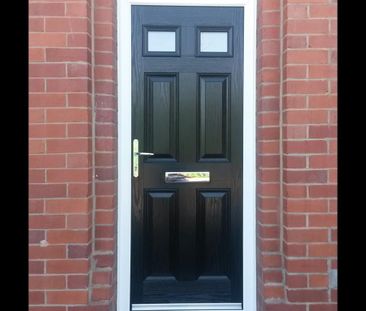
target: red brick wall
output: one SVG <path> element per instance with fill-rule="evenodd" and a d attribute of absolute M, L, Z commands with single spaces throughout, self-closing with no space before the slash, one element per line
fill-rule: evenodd
<path fill-rule="evenodd" d="M 116 285 L 117 124 L 116 71 L 116 0 L 29 0 L 29 43 L 29 134 L 29 191 L 29 241 L 29 283 L 30 311 L 115 311 Z M 336 253 L 336 3 L 332 0 L 258 0 L 257 151 L 257 207 L 258 311 L 324 311 L 336 310 L 336 292 L 330 279 L 337 266 Z"/>
<path fill-rule="evenodd" d="M 334 282 L 337 266 L 337 192 L 336 117 L 337 83 L 336 49 L 337 37 L 336 29 L 337 5 L 335 0 L 260 0 L 258 6 L 258 118 L 258 202 L 257 206 L 258 226 L 258 281 L 260 310 L 325 311 L 337 309 L 336 299 L 337 291 Z"/>
<path fill-rule="evenodd" d="M 116 272 L 116 166 L 116 38 L 116 5 L 114 0 L 29 0 L 29 76 L 29 136 L 29 181 L 30 185 L 29 216 L 29 297 L 30 311 L 53 311 L 112 310 L 115 304 Z"/>

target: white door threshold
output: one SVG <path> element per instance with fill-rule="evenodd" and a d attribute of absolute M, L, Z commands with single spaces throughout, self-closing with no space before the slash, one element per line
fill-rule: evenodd
<path fill-rule="evenodd" d="M 163 311 L 167 310 L 172 311 L 182 311 L 186 310 L 193 311 L 216 311 L 218 310 L 223 311 L 238 310 L 242 310 L 242 303 L 175 303 L 177 304 L 171 303 L 173 304 L 132 304 L 132 311 Z"/>

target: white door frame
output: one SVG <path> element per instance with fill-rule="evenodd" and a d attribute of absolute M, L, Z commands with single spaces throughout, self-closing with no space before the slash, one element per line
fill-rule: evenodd
<path fill-rule="evenodd" d="M 117 247 L 117 311 L 130 311 L 130 278 L 131 226 L 131 148 L 132 144 L 131 137 L 131 5 L 138 5 L 222 6 L 231 6 L 244 7 L 244 46 L 243 125 L 243 311 L 256 311 L 256 28 L 257 0 L 117 0 L 118 77 L 118 204 Z"/>

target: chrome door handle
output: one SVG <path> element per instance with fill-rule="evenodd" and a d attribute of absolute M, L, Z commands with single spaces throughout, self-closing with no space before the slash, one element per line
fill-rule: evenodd
<path fill-rule="evenodd" d="M 151 152 L 139 152 L 139 141 L 138 139 L 134 139 L 133 142 L 133 177 L 137 178 L 139 175 L 139 156 L 151 156 L 155 154 Z"/>

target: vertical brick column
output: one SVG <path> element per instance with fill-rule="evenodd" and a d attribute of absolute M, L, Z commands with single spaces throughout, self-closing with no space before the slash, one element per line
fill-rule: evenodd
<path fill-rule="evenodd" d="M 116 0 L 95 0 L 94 9 L 94 43 L 95 55 L 94 74 L 96 117 L 96 123 L 95 127 L 96 135 L 95 163 L 96 167 L 96 201 L 95 224 L 95 239 L 93 261 L 95 268 L 92 281 L 92 303 L 111 305 L 110 310 L 114 310 L 116 298 L 117 238 L 117 55 L 116 24 Z"/>
<path fill-rule="evenodd" d="M 258 299 L 258 310 L 262 310 L 267 303 L 280 301 L 284 298 L 283 275 L 283 267 L 281 251 L 281 244 L 280 199 L 281 193 L 280 188 L 281 184 L 280 171 L 280 126 L 279 122 L 280 116 L 280 55 L 281 9 L 280 0 L 258 0 L 257 52 L 257 169 L 257 253 L 258 277 L 257 281 Z"/>
<path fill-rule="evenodd" d="M 284 188 L 283 207 L 285 272 L 286 286 L 286 302 L 291 306 L 297 303 L 299 310 L 309 311 L 336 310 L 335 298 L 336 288 L 335 280 L 336 272 L 336 228 L 337 224 L 336 203 L 336 58 L 336 3 L 332 0 L 284 0 L 283 5 L 284 14 L 283 45 L 283 134 Z"/>
<path fill-rule="evenodd" d="M 29 154 L 29 210 L 30 214 L 29 221 L 29 257 L 30 261 L 29 280 L 30 311 L 69 311 L 76 305 L 87 305 L 89 300 L 89 280 L 91 265 L 93 191 L 92 190 L 92 119 L 91 98 L 92 94 L 91 73 L 91 12 L 88 0 L 71 1 L 63 0 L 48 1 L 44 0 L 30 0 L 29 7 L 29 76 Z"/>

